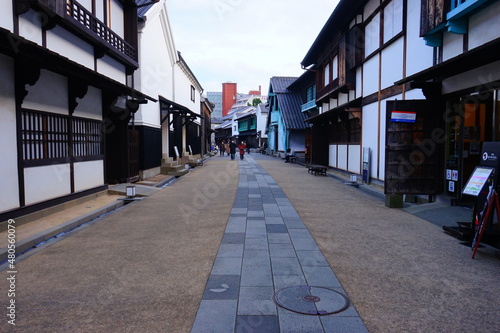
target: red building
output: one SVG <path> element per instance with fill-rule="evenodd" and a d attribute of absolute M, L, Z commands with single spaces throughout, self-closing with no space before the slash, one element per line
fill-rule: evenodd
<path fill-rule="evenodd" d="M 237 83 L 232 83 L 228 82 L 222 84 L 222 115 L 223 117 L 227 115 L 229 109 L 236 103 L 237 99 Z"/>

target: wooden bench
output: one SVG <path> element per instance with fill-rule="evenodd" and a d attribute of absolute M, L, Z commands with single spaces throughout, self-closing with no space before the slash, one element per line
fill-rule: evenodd
<path fill-rule="evenodd" d="M 289 158 L 289 162 L 291 163 L 295 163 L 297 158 L 297 157 L 292 155 L 287 158 Z"/>
<path fill-rule="evenodd" d="M 316 176 L 317 174 L 324 175 L 326 176 L 327 168 L 326 166 L 318 165 L 309 165 L 308 169 L 308 173 L 314 174 Z"/>

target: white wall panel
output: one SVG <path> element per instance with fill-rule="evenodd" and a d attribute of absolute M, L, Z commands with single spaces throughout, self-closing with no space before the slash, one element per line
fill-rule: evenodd
<path fill-rule="evenodd" d="M 337 166 L 339 169 L 346 170 L 348 169 L 348 146 L 346 145 L 338 145 L 338 157 Z"/>
<path fill-rule="evenodd" d="M 337 167 L 337 145 L 329 145 L 329 166 L 333 167 Z"/>
<path fill-rule="evenodd" d="M 0 27 L 8 30 L 12 32 L 13 30 L 13 17 L 12 12 L 13 14 L 12 3 L 14 3 L 10 0 L 0 0 L 0 5 L 2 9 L 1 11 L 0 9 Z"/>
<path fill-rule="evenodd" d="M 108 24 L 113 31 L 114 32 L 118 34 L 121 38 L 124 38 L 124 18 L 123 7 L 119 1 L 117 0 L 111 0 L 110 3 L 110 9 L 111 15 L 110 22 L 108 22 Z"/>
<path fill-rule="evenodd" d="M 3 189 L 0 193 L 0 212 L 10 209 L 19 207 L 19 192 L 18 179 L 17 156 L 16 108 L 15 104 L 14 73 L 14 64 L 13 59 L 0 54 L 0 88 L 0 113 L 1 117 L 0 126 L 0 160 L 0 169 L 2 173 L 2 185 Z"/>
<path fill-rule="evenodd" d="M 77 63 L 90 69 L 94 69 L 94 51 L 93 47 L 60 26 L 58 26 L 46 32 L 47 48 Z"/>
<path fill-rule="evenodd" d="M 360 174 L 361 167 L 360 165 L 361 161 L 360 154 L 360 146 L 358 145 L 349 145 L 348 148 L 349 161 L 348 162 L 348 171 L 355 173 Z"/>
<path fill-rule="evenodd" d="M 420 37 L 420 21 L 421 1 L 407 1 L 407 27 L 406 31 L 407 39 L 407 52 L 406 71 L 406 75 L 409 76 L 414 74 L 431 66 L 433 61 L 433 48 L 425 45 L 424 39 Z"/>
<path fill-rule="evenodd" d="M 469 18 L 469 25 L 468 29 L 469 35 L 469 49 L 472 49 L 483 44 L 500 37 L 500 1 L 493 2 L 492 4 Z"/>
<path fill-rule="evenodd" d="M 74 163 L 75 187 L 75 191 L 77 192 L 93 188 L 100 186 L 104 184 L 104 161 L 87 161 L 87 162 Z"/>
<path fill-rule="evenodd" d="M 382 51 L 381 86 L 382 89 L 389 87 L 394 85 L 394 82 L 399 80 L 403 78 L 403 38 L 399 38 L 399 39 L 391 44 Z"/>
<path fill-rule="evenodd" d="M 22 105 L 25 108 L 31 109 L 66 115 L 68 115 L 68 97 L 67 78 L 58 74 L 45 70 L 41 70 L 40 77 L 34 86 L 26 85 L 26 90 L 28 91 L 28 95 L 26 96 Z"/>
<path fill-rule="evenodd" d="M 443 35 L 443 62 L 449 59 L 459 55 L 463 53 L 463 35 L 456 34 L 452 33 L 446 33 L 446 31 Z"/>
<path fill-rule="evenodd" d="M 30 9 L 27 13 L 19 16 L 19 35 L 23 37 L 28 40 L 32 41 L 42 46 L 42 34 L 41 23 L 44 18 L 34 11 Z"/>
<path fill-rule="evenodd" d="M 356 98 L 358 98 L 362 96 L 362 86 L 363 88 L 362 79 L 362 67 L 358 67 L 356 70 L 356 90 L 355 94 Z"/>
<path fill-rule="evenodd" d="M 102 74 L 110 78 L 123 84 L 126 84 L 125 66 L 112 58 L 106 55 L 103 58 L 97 59 L 97 71 Z"/>
<path fill-rule="evenodd" d="M 373 19 L 365 26 L 365 56 L 368 56 L 380 47 L 380 12 L 373 17 Z"/>
<path fill-rule="evenodd" d="M 76 117 L 90 118 L 96 120 L 103 120 L 102 103 L 102 94 L 101 90 L 89 85 L 87 94 L 81 99 L 77 99 L 78 104 L 73 115 Z"/>
<path fill-rule="evenodd" d="M 25 185 L 25 194 L 26 204 L 32 204 L 70 194 L 71 187 L 70 186 L 70 164 L 61 164 L 59 165 L 54 165 L 39 167 L 28 168 L 24 169 Z"/>
<path fill-rule="evenodd" d="M 379 55 L 376 55 L 363 64 L 363 96 L 367 96 L 378 91 L 379 66 Z"/>
<path fill-rule="evenodd" d="M 363 107 L 362 116 L 362 139 L 363 147 L 369 147 L 371 150 L 371 168 L 370 173 L 372 177 L 377 178 L 378 166 L 378 128 L 379 124 L 378 117 L 378 108 L 377 103 L 373 103 Z"/>

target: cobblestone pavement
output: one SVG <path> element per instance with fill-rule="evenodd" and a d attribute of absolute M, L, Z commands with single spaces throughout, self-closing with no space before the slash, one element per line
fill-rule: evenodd
<path fill-rule="evenodd" d="M 347 332 L 367 332 L 354 307 L 342 296 L 345 292 L 301 219 L 284 193 L 275 180 L 248 154 L 244 161 L 239 162 L 239 177 L 238 188 L 233 206 L 217 256 L 205 289 L 192 332 Z M 276 294 L 276 304 L 272 298 Z M 336 314 L 321 315 L 329 312 Z M 282 292 L 283 298 L 277 298 Z"/>

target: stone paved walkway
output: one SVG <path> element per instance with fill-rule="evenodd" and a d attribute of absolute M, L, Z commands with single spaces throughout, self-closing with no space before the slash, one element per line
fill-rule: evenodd
<path fill-rule="evenodd" d="M 206 332 L 368 332 L 353 306 L 349 306 L 346 310 L 330 315 L 309 315 L 296 313 L 277 306 L 273 300 L 273 295 L 283 288 L 295 286 L 307 286 L 325 287 L 347 296 L 303 222 L 282 190 L 273 179 L 251 156 L 247 155 L 244 161 L 239 161 L 239 178 L 238 189 L 224 235 L 201 301 L 192 330 L 193 333 Z"/>

